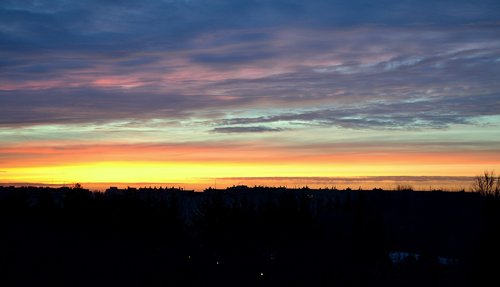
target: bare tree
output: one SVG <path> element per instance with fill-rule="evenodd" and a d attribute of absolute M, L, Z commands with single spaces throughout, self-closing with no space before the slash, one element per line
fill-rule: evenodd
<path fill-rule="evenodd" d="M 498 177 L 494 171 L 486 171 L 481 175 L 475 176 L 472 188 L 474 192 L 479 192 L 482 196 L 491 197 L 500 197 L 500 174 Z"/>

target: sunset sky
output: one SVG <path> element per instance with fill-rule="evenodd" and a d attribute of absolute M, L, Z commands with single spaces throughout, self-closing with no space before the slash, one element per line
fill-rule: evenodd
<path fill-rule="evenodd" d="M 269 178 L 310 179 L 341 177 L 473 176 L 485 170 L 500 170 L 500 1 L 416 1 L 368 1 L 226 0 L 70 1 L 2 0 L 0 4 L 0 183 L 167 183 L 211 185 L 214 179 L 236 178 L 234 182 L 269 183 Z"/>

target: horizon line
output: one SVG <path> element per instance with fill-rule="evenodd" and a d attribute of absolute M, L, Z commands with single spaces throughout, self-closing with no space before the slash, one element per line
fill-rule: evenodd
<path fill-rule="evenodd" d="M 79 181 L 49 182 L 0 182 L 0 186 L 18 186 L 59 187 L 69 186 L 79 183 L 85 188 L 92 190 L 102 191 L 107 188 L 115 186 L 120 188 L 127 187 L 175 187 L 189 190 L 202 191 L 209 188 L 214 188 L 224 189 L 228 187 L 243 185 L 249 186 L 282 187 L 290 188 L 309 187 L 313 189 L 324 188 L 334 188 L 343 189 L 347 188 L 358 189 L 360 188 L 370 190 L 374 188 L 393 189 L 400 184 L 408 184 L 413 186 L 415 190 L 452 190 L 457 191 L 469 189 L 472 180 L 475 176 L 348 176 L 343 176 L 321 177 L 316 176 L 312 177 L 232 177 L 210 178 L 195 178 L 199 181 L 154 182 L 143 181 L 139 182 L 113 181 L 97 181 L 93 182 Z"/>

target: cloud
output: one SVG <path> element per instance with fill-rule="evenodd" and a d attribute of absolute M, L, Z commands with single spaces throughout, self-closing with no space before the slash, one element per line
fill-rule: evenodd
<path fill-rule="evenodd" d="M 221 133 L 252 133 L 271 132 L 275 132 L 282 131 L 282 129 L 280 128 L 276 128 L 261 126 L 232 126 L 230 127 L 218 127 L 211 130 L 212 132 Z"/>
<path fill-rule="evenodd" d="M 192 56 L 192 61 L 194 62 L 211 65 L 216 64 L 223 64 L 221 65 L 234 64 L 243 65 L 256 60 L 261 60 L 273 57 L 273 53 L 257 53 L 254 51 L 245 51 L 240 53 L 228 54 L 217 53 L 211 54 L 197 54 Z"/>
<path fill-rule="evenodd" d="M 383 188 L 389 190 L 395 189 L 397 185 L 403 183 L 412 185 L 417 190 L 425 190 L 427 191 L 435 189 L 454 190 L 460 190 L 470 185 L 474 177 L 460 176 L 369 176 L 367 177 L 239 177 L 217 178 L 217 184 L 229 186 L 239 185 L 258 186 L 285 186 L 289 188 L 299 188 L 306 186 L 313 188 L 331 188 L 335 187 L 339 189 L 343 189 L 348 187 L 352 188 L 356 188 L 360 187 L 364 189 L 379 188 Z"/>
<path fill-rule="evenodd" d="M 273 181 L 271 180 L 280 181 L 288 180 L 301 181 L 308 182 L 316 184 L 331 184 L 336 182 L 353 183 L 358 183 L 376 181 L 401 181 L 422 182 L 437 181 L 435 182 L 444 181 L 456 181 L 461 182 L 466 181 L 470 181 L 475 177 L 469 176 L 367 176 L 365 177 L 238 177 L 216 178 L 219 180 L 238 180 L 242 181 L 249 180 L 266 180 Z"/>
<path fill-rule="evenodd" d="M 80 50 L 101 53 L 123 52 L 125 46 L 128 51 L 149 50 L 168 47 L 181 47 L 187 45 L 190 40 L 208 31 L 216 31 L 233 29 L 298 27 L 314 29 L 372 25 L 399 26 L 429 23 L 435 26 L 445 26 L 498 21 L 499 2 L 494 0 L 485 0 L 472 4 L 468 1 L 404 1 L 390 0 L 380 1 L 375 5 L 369 1 L 321 1 L 305 2 L 297 0 L 284 1 L 280 0 L 262 1 L 250 0 L 234 1 L 228 0 L 213 2 L 199 1 L 168 1 L 156 0 L 138 3 L 134 1 L 122 1 L 118 4 L 111 1 L 94 1 L 73 2 L 63 1 L 51 1 L 43 4 L 39 1 L 3 1 L 0 5 L 0 18 L 3 24 L 0 29 L 3 46 L 19 50 L 53 49 L 60 50 Z M 241 42 L 242 38 L 235 38 L 234 42 Z"/>
<path fill-rule="evenodd" d="M 500 87 L 495 76 L 500 74 L 500 36 L 497 21 L 498 1 L 482 1 L 473 5 L 465 1 L 405 1 L 383 1 L 383 5 L 374 5 L 366 1 L 313 1 L 244 1 L 150 1 L 140 4 L 134 1 L 123 1 L 118 6 L 109 1 L 83 1 L 76 3 L 65 1 L 38 2 L 2 1 L 0 10 L 0 126 L 13 127 L 47 124 L 102 123 L 125 120 L 196 120 L 197 115 L 209 113 L 221 115 L 214 121 L 224 123 L 226 115 L 238 111 L 253 111 L 255 115 L 226 125 L 242 131 L 243 125 L 258 125 L 273 122 L 300 122 L 304 124 L 331 125 L 348 128 L 440 128 L 455 124 L 473 124 L 475 117 L 498 114 L 498 92 Z M 274 114 L 267 113 L 267 109 L 275 109 Z"/>
<path fill-rule="evenodd" d="M 436 129 L 445 128 L 455 124 L 472 124 L 475 118 L 485 115 L 496 115 L 500 106 L 497 94 L 448 98 L 424 99 L 414 102 L 400 102 L 384 104 L 365 104 L 361 106 L 353 106 L 325 109 L 319 109 L 294 113 L 286 113 L 268 116 L 241 118 L 232 118 L 215 121 L 220 125 L 237 125 L 278 123 L 310 125 L 333 126 L 354 129 L 414 129 L 427 128 Z"/>

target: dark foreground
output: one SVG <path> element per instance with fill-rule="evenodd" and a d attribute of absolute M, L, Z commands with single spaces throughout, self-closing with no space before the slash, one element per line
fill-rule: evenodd
<path fill-rule="evenodd" d="M 109 190 L 105 193 L 92 193 L 82 188 L 16 188 L 0 187 L 0 286 L 479 286 L 491 280 L 486 286 L 499 286 L 500 237 L 497 232 L 500 225 L 500 202 L 495 199 L 486 199 L 471 193 L 418 192 L 404 191 L 351 191 L 238 187 L 226 190 L 207 190 L 203 194 L 171 189 Z"/>

